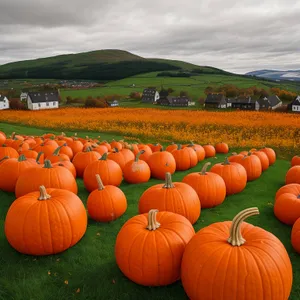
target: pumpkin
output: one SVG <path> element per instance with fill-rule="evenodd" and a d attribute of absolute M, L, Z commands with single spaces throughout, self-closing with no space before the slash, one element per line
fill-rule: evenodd
<path fill-rule="evenodd" d="M 204 145 L 203 147 L 205 151 L 205 157 L 207 158 L 211 157 L 215 157 L 216 153 L 216 151 L 214 147 L 215 146 L 213 146 L 209 144 L 208 145 Z"/>
<path fill-rule="evenodd" d="M 75 157 L 76 154 L 79 153 L 83 151 L 83 143 L 80 141 L 76 139 L 72 141 L 67 141 L 67 145 L 72 149 L 73 153 L 73 157 Z"/>
<path fill-rule="evenodd" d="M 222 153 L 226 154 L 230 151 L 229 150 L 228 144 L 227 144 L 223 142 L 219 143 L 218 142 L 215 146 L 216 153 Z"/>
<path fill-rule="evenodd" d="M 205 159 L 205 152 L 204 148 L 200 145 L 198 144 L 194 144 L 192 141 L 191 144 L 187 145 L 187 147 L 189 147 L 195 150 L 198 160 L 198 162 L 199 162 Z"/>
<path fill-rule="evenodd" d="M 92 151 L 92 149 L 91 148 L 87 148 L 85 152 L 78 152 L 74 157 L 72 161 L 76 169 L 77 175 L 79 177 L 83 177 L 84 172 L 86 167 L 91 163 L 98 160 L 101 156 L 98 152 Z"/>
<path fill-rule="evenodd" d="M 23 155 L 21 155 L 18 159 L 14 158 L 10 158 L 5 160 L 0 166 L 0 189 L 7 192 L 14 192 L 17 180 L 22 172 L 27 169 L 30 168 L 37 166 L 36 160 L 32 159 L 28 159 Z"/>
<path fill-rule="evenodd" d="M 259 150 L 260 151 L 261 151 L 265 153 L 266 153 L 267 157 L 268 155 L 269 161 L 270 166 L 274 164 L 276 160 L 276 155 L 275 151 L 271 148 L 268 148 L 266 147 Z"/>
<path fill-rule="evenodd" d="M 10 158 L 17 158 L 19 157 L 19 153 L 13 148 L 8 146 L 7 148 L 6 144 L 3 144 L 0 148 L 0 159 L 5 158 L 3 157 L 8 156 Z"/>
<path fill-rule="evenodd" d="M 108 159 L 110 159 L 114 161 L 119 164 L 122 170 L 125 166 L 126 163 L 134 159 L 135 157 L 132 151 L 128 149 L 125 149 L 119 150 L 116 148 L 114 148 L 113 151 L 108 154 Z"/>
<path fill-rule="evenodd" d="M 112 149 L 117 148 L 117 150 L 122 150 L 123 147 L 121 142 L 119 141 L 115 141 L 114 138 L 110 144 L 111 148 Z"/>
<path fill-rule="evenodd" d="M 106 146 L 104 145 L 96 145 L 98 144 L 92 146 L 93 151 L 94 151 L 98 152 L 101 156 L 105 153 L 108 153 L 108 150 Z"/>
<path fill-rule="evenodd" d="M 110 185 L 119 186 L 122 181 L 122 170 L 120 166 L 114 161 L 107 158 L 106 152 L 99 160 L 94 161 L 87 166 L 84 172 L 83 179 L 85 188 L 90 192 L 98 188 L 98 184 L 95 175 L 99 174 L 102 180 L 104 185 Z"/>
<path fill-rule="evenodd" d="M 87 214 L 84 205 L 77 195 L 69 191 L 61 189 L 47 189 L 41 185 L 38 190 L 23 196 L 15 200 L 10 207 L 7 213 L 5 221 L 5 234 L 8 241 L 11 246 L 20 253 L 32 255 L 49 255 L 59 253 L 73 246 L 82 238 L 86 231 L 87 225 Z"/>
<path fill-rule="evenodd" d="M 169 152 L 165 151 L 161 151 L 161 152 L 152 153 L 147 162 L 150 168 L 152 177 L 163 180 L 165 178 L 165 174 L 168 172 L 172 174 L 175 173 L 176 167 L 176 162 L 173 155 Z"/>
<path fill-rule="evenodd" d="M 168 211 L 176 213 L 184 216 L 193 224 L 197 221 L 200 215 L 201 211 L 201 205 L 198 196 L 196 192 L 192 187 L 187 184 L 182 182 L 178 182 L 172 183 L 172 178 L 170 173 L 166 173 L 166 178 L 164 184 L 157 184 L 147 189 L 142 195 L 139 200 L 138 208 L 140 214 L 145 213 L 154 208 L 163 211 Z"/>
<path fill-rule="evenodd" d="M 289 184 L 285 185 L 279 189 L 276 193 L 275 197 L 275 201 L 281 194 L 288 193 L 295 193 L 295 194 L 299 193 L 300 195 L 300 184 L 295 183 L 293 184 Z"/>
<path fill-rule="evenodd" d="M 291 242 L 293 247 L 296 252 L 300 254 L 300 218 L 298 218 L 293 225 L 291 233 Z"/>
<path fill-rule="evenodd" d="M 123 169 L 123 174 L 125 181 L 132 184 L 143 183 L 148 182 L 150 178 L 151 174 L 151 171 L 149 166 L 148 165 L 145 161 L 139 159 L 140 155 L 143 154 L 144 150 L 141 150 L 136 156 L 134 160 L 127 162 L 124 168 Z"/>
<path fill-rule="evenodd" d="M 183 178 L 182 182 L 188 184 L 196 191 L 199 198 L 201 204 L 201 208 L 211 208 L 221 204 L 225 200 L 226 194 L 226 187 L 225 183 L 223 179 L 220 175 L 211 172 L 207 172 L 207 167 L 212 163 L 207 162 L 203 167 L 200 173 L 199 172 L 195 173 L 191 173 L 187 175 Z"/>
<path fill-rule="evenodd" d="M 0 145 L 4 144 L 6 140 L 6 136 L 4 132 L 0 131 Z"/>
<path fill-rule="evenodd" d="M 127 144 L 126 143 L 125 148 L 131 150 L 135 156 L 140 152 L 139 148 L 138 148 L 137 144 Z"/>
<path fill-rule="evenodd" d="M 150 147 L 146 145 L 139 144 L 138 147 L 139 151 L 145 150 L 144 151 L 144 153 L 140 155 L 140 159 L 143 160 L 148 163 L 149 158 L 152 154 L 153 153 Z"/>
<path fill-rule="evenodd" d="M 262 172 L 262 165 L 260 159 L 257 157 L 259 156 L 253 155 L 250 151 L 247 156 L 244 156 L 239 162 L 245 169 L 247 173 L 247 181 L 252 181 L 257 179 L 261 176 Z"/>
<path fill-rule="evenodd" d="M 91 192 L 87 200 L 87 204 L 88 212 L 91 218 L 96 221 L 101 222 L 109 222 L 115 220 L 124 214 L 127 208 L 127 202 L 125 194 L 123 193 L 121 189 L 117 187 L 112 185 L 108 185 L 104 186 L 99 175 L 96 173 L 96 177 L 98 188 Z"/>
<path fill-rule="evenodd" d="M 235 152 L 233 152 L 229 158 L 228 156 L 228 161 L 230 162 L 234 162 L 239 163 L 244 156 L 243 154 L 238 154 Z"/>
<path fill-rule="evenodd" d="M 257 156 L 260 160 L 262 167 L 262 171 L 264 171 L 268 169 L 269 167 L 269 161 L 268 157 L 265 152 L 259 151 L 250 152 L 253 153 L 251 154 Z"/>
<path fill-rule="evenodd" d="M 177 149 L 178 147 L 178 145 L 173 142 L 171 143 L 173 144 L 168 145 L 165 150 L 166 150 L 166 151 L 171 153 L 172 151 Z"/>
<path fill-rule="evenodd" d="M 12 147 L 18 151 L 18 153 L 19 153 L 23 151 L 29 150 L 30 149 L 30 145 L 26 142 L 23 142 L 23 141 L 16 147 Z"/>
<path fill-rule="evenodd" d="M 76 180 L 76 169 L 72 162 L 68 161 L 61 161 L 56 163 L 55 163 L 51 166 L 56 167 L 64 167 L 70 171 Z"/>
<path fill-rule="evenodd" d="M 124 275 L 135 283 L 146 286 L 163 286 L 168 285 L 180 279 L 180 267 L 183 253 L 187 244 L 195 234 L 194 228 L 188 220 L 180 215 L 169 212 L 160 212 L 154 209 L 148 213 L 135 216 L 126 222 L 118 233 L 115 246 L 115 251 L 116 263 Z"/>
<path fill-rule="evenodd" d="M 46 157 L 47 157 L 53 154 L 54 151 L 58 148 L 58 144 L 54 141 L 50 140 L 46 141 L 45 141 L 41 144 L 37 145 L 32 149 L 35 150 L 37 152 L 43 152 L 45 156 Z"/>
<path fill-rule="evenodd" d="M 271 233 L 259 227 L 257 227 L 243 221 L 248 217 L 259 214 L 258 208 L 250 208 L 240 212 L 232 221 L 214 223 L 200 230 L 190 241 L 186 247 L 183 256 L 181 267 L 181 278 L 184 289 L 190 299 L 221 300 L 242 299 L 264 300 L 268 299 L 277 300 L 284 300 L 288 299 L 291 291 L 293 277 L 291 261 L 287 252 L 284 246 L 278 238 Z"/>
<path fill-rule="evenodd" d="M 281 193 L 275 196 L 274 211 L 275 216 L 282 222 L 288 225 L 293 225 L 295 222 L 300 216 L 300 188 L 299 190 L 300 185 L 297 186 L 299 187 L 294 189 L 290 187 L 288 188 L 290 189 L 285 189 L 284 193 L 283 194 L 281 190 Z"/>
<path fill-rule="evenodd" d="M 59 146 L 53 153 L 52 155 L 46 157 L 46 159 L 50 160 L 52 162 L 50 163 L 55 163 L 61 161 L 70 161 L 70 160 L 69 156 L 65 154 L 61 154 L 60 151 L 61 150 L 63 146 Z"/>
<path fill-rule="evenodd" d="M 198 162 L 198 158 L 196 153 L 194 149 L 190 147 L 181 148 L 181 144 L 180 146 L 179 144 L 177 149 L 172 151 L 172 154 L 175 160 L 176 164 L 176 170 L 178 171 L 182 171 L 187 170 L 191 168 L 196 166 Z"/>
<path fill-rule="evenodd" d="M 241 164 L 233 162 L 229 162 L 227 158 L 226 157 L 224 163 L 218 163 L 213 166 L 210 171 L 219 175 L 222 177 L 225 183 L 226 187 L 226 195 L 230 195 L 239 193 L 245 189 L 247 182 L 247 173 L 245 169 Z"/>
<path fill-rule="evenodd" d="M 158 152 L 163 150 L 163 146 L 161 144 L 158 143 L 154 144 L 146 144 L 151 148 L 152 152 Z"/>
<path fill-rule="evenodd" d="M 293 157 L 291 161 L 291 167 L 298 165 L 300 165 L 300 156 L 297 156 L 297 155 Z"/>
<path fill-rule="evenodd" d="M 103 141 L 97 144 L 102 145 L 106 147 L 108 151 L 108 152 L 112 150 L 112 148 L 110 144 L 106 141 Z"/>
<path fill-rule="evenodd" d="M 297 165 L 292 167 L 287 171 L 285 179 L 285 182 L 287 184 L 296 183 L 300 184 L 300 165 Z"/>
<path fill-rule="evenodd" d="M 70 161 L 71 161 L 74 156 L 73 151 L 67 144 L 65 141 L 62 145 L 60 145 L 61 147 L 59 151 L 59 154 L 63 154 L 68 156 Z"/>
<path fill-rule="evenodd" d="M 76 181 L 71 172 L 64 167 L 57 167 L 53 168 L 49 160 L 45 160 L 44 167 L 36 167 L 28 169 L 21 173 L 17 181 L 15 190 L 15 194 L 17 198 L 31 192 L 38 191 L 40 186 L 43 185 L 47 188 L 67 189 L 77 195 L 78 189 Z"/>

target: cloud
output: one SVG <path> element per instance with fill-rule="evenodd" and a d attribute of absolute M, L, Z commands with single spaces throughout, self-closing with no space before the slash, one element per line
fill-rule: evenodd
<path fill-rule="evenodd" d="M 145 57 L 156 57 L 182 60 L 200 65 L 208 65 L 234 72 L 241 73 L 258 69 L 300 69 L 299 43 L 300 37 L 300 24 L 297 19 L 300 14 L 300 2 L 292 0 L 244 0 L 238 2 L 234 0 L 202 0 L 153 1 L 141 0 L 115 0 L 105 1 L 91 0 L 87 1 L 69 0 L 60 1 L 56 0 L 12 0 L 0 2 L 0 64 L 19 60 L 102 49 L 123 49 Z"/>

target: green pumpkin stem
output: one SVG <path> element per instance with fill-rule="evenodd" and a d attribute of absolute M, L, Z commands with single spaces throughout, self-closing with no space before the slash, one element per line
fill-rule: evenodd
<path fill-rule="evenodd" d="M 1 160 L 0 158 L 0 162 L 5 161 L 3 160 L 9 159 L 9 156 L 4 156 Z"/>
<path fill-rule="evenodd" d="M 119 151 L 119 149 L 115 147 L 114 149 L 113 147 L 113 151 L 116 153 L 120 152 Z"/>
<path fill-rule="evenodd" d="M 138 152 L 135 158 L 135 162 L 138 162 L 139 158 L 141 154 L 145 153 L 145 150 L 140 150 L 142 151 Z"/>
<path fill-rule="evenodd" d="M 206 175 L 207 169 L 209 165 L 210 167 L 211 163 L 212 162 L 209 162 L 205 163 L 201 171 L 201 175 Z"/>
<path fill-rule="evenodd" d="M 183 147 L 182 146 L 181 144 L 177 144 L 177 150 L 179 150 Z"/>
<path fill-rule="evenodd" d="M 225 156 L 225 161 L 221 164 L 224 165 L 230 165 L 230 163 L 227 156 L 226 158 Z"/>
<path fill-rule="evenodd" d="M 40 198 L 39 196 L 38 200 L 47 200 L 51 198 L 52 197 L 48 194 L 47 193 L 45 186 L 40 186 L 39 188 L 40 194 Z"/>
<path fill-rule="evenodd" d="M 105 188 L 101 179 L 100 175 L 98 174 L 96 174 L 96 178 L 98 187 L 98 190 L 103 190 Z"/>
<path fill-rule="evenodd" d="M 99 160 L 106 160 L 107 159 L 108 153 L 104 153 Z"/>
<path fill-rule="evenodd" d="M 44 163 L 44 168 L 52 168 L 52 165 L 50 160 L 45 160 Z"/>
<path fill-rule="evenodd" d="M 60 146 L 57 148 L 56 149 L 53 153 L 53 156 L 59 156 L 59 153 L 61 149 L 63 146 Z"/>
<path fill-rule="evenodd" d="M 42 152 L 43 151 L 39 152 L 37 157 L 36 160 L 37 163 L 40 164 L 39 160 L 42 154 L 45 154 Z"/>
<path fill-rule="evenodd" d="M 163 187 L 164 188 L 173 188 L 175 187 L 173 183 L 172 184 L 172 179 L 170 171 L 169 173 L 168 171 L 165 175 L 165 183 Z"/>
<path fill-rule="evenodd" d="M 146 228 L 147 229 L 151 231 L 152 229 L 153 231 L 160 227 L 161 224 L 157 222 L 156 218 L 158 211 L 157 209 L 151 209 L 148 214 L 148 224 Z"/>
<path fill-rule="evenodd" d="M 257 207 L 252 207 L 254 208 L 249 208 L 242 211 L 233 218 L 230 230 L 230 235 L 227 241 L 233 246 L 239 246 L 243 245 L 246 241 L 242 236 L 241 231 L 241 226 L 243 221 L 247 218 L 251 216 L 258 215 L 259 211 Z"/>
<path fill-rule="evenodd" d="M 18 161 L 19 162 L 26 161 L 27 160 L 24 154 L 23 154 L 19 156 Z"/>
<path fill-rule="evenodd" d="M 92 148 L 93 147 L 87 147 L 84 152 L 89 152 L 93 151 Z"/>

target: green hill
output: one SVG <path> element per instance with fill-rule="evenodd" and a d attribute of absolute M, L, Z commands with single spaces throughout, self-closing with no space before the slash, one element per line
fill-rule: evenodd
<path fill-rule="evenodd" d="M 177 73 L 182 71 L 209 74 L 231 74 L 222 70 L 210 67 L 202 67 L 181 61 L 162 59 L 148 59 L 138 56 L 126 51 L 118 50 L 100 50 L 90 52 L 62 55 L 51 57 L 10 63 L 0 66 L 0 79 L 24 79 L 28 78 L 35 79 L 74 79 L 97 80 L 101 81 L 116 80 L 132 76 L 151 72 L 166 71 Z"/>

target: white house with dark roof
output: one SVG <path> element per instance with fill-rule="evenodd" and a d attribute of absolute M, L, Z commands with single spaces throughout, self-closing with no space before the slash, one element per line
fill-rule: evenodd
<path fill-rule="evenodd" d="M 9 109 L 9 102 L 7 97 L 3 95 L 0 95 L 0 110 Z"/>
<path fill-rule="evenodd" d="M 300 113 L 300 96 L 297 96 L 289 105 L 290 111 L 291 109 L 293 113 L 294 112 Z"/>
<path fill-rule="evenodd" d="M 59 108 L 59 95 L 57 91 L 43 91 L 41 92 L 29 92 L 27 96 L 27 103 L 28 109 L 33 110 L 51 109 L 55 109 Z"/>
<path fill-rule="evenodd" d="M 154 88 L 145 88 L 142 95 L 142 102 L 147 103 L 155 103 L 160 99 L 160 95 L 158 91 Z"/>

